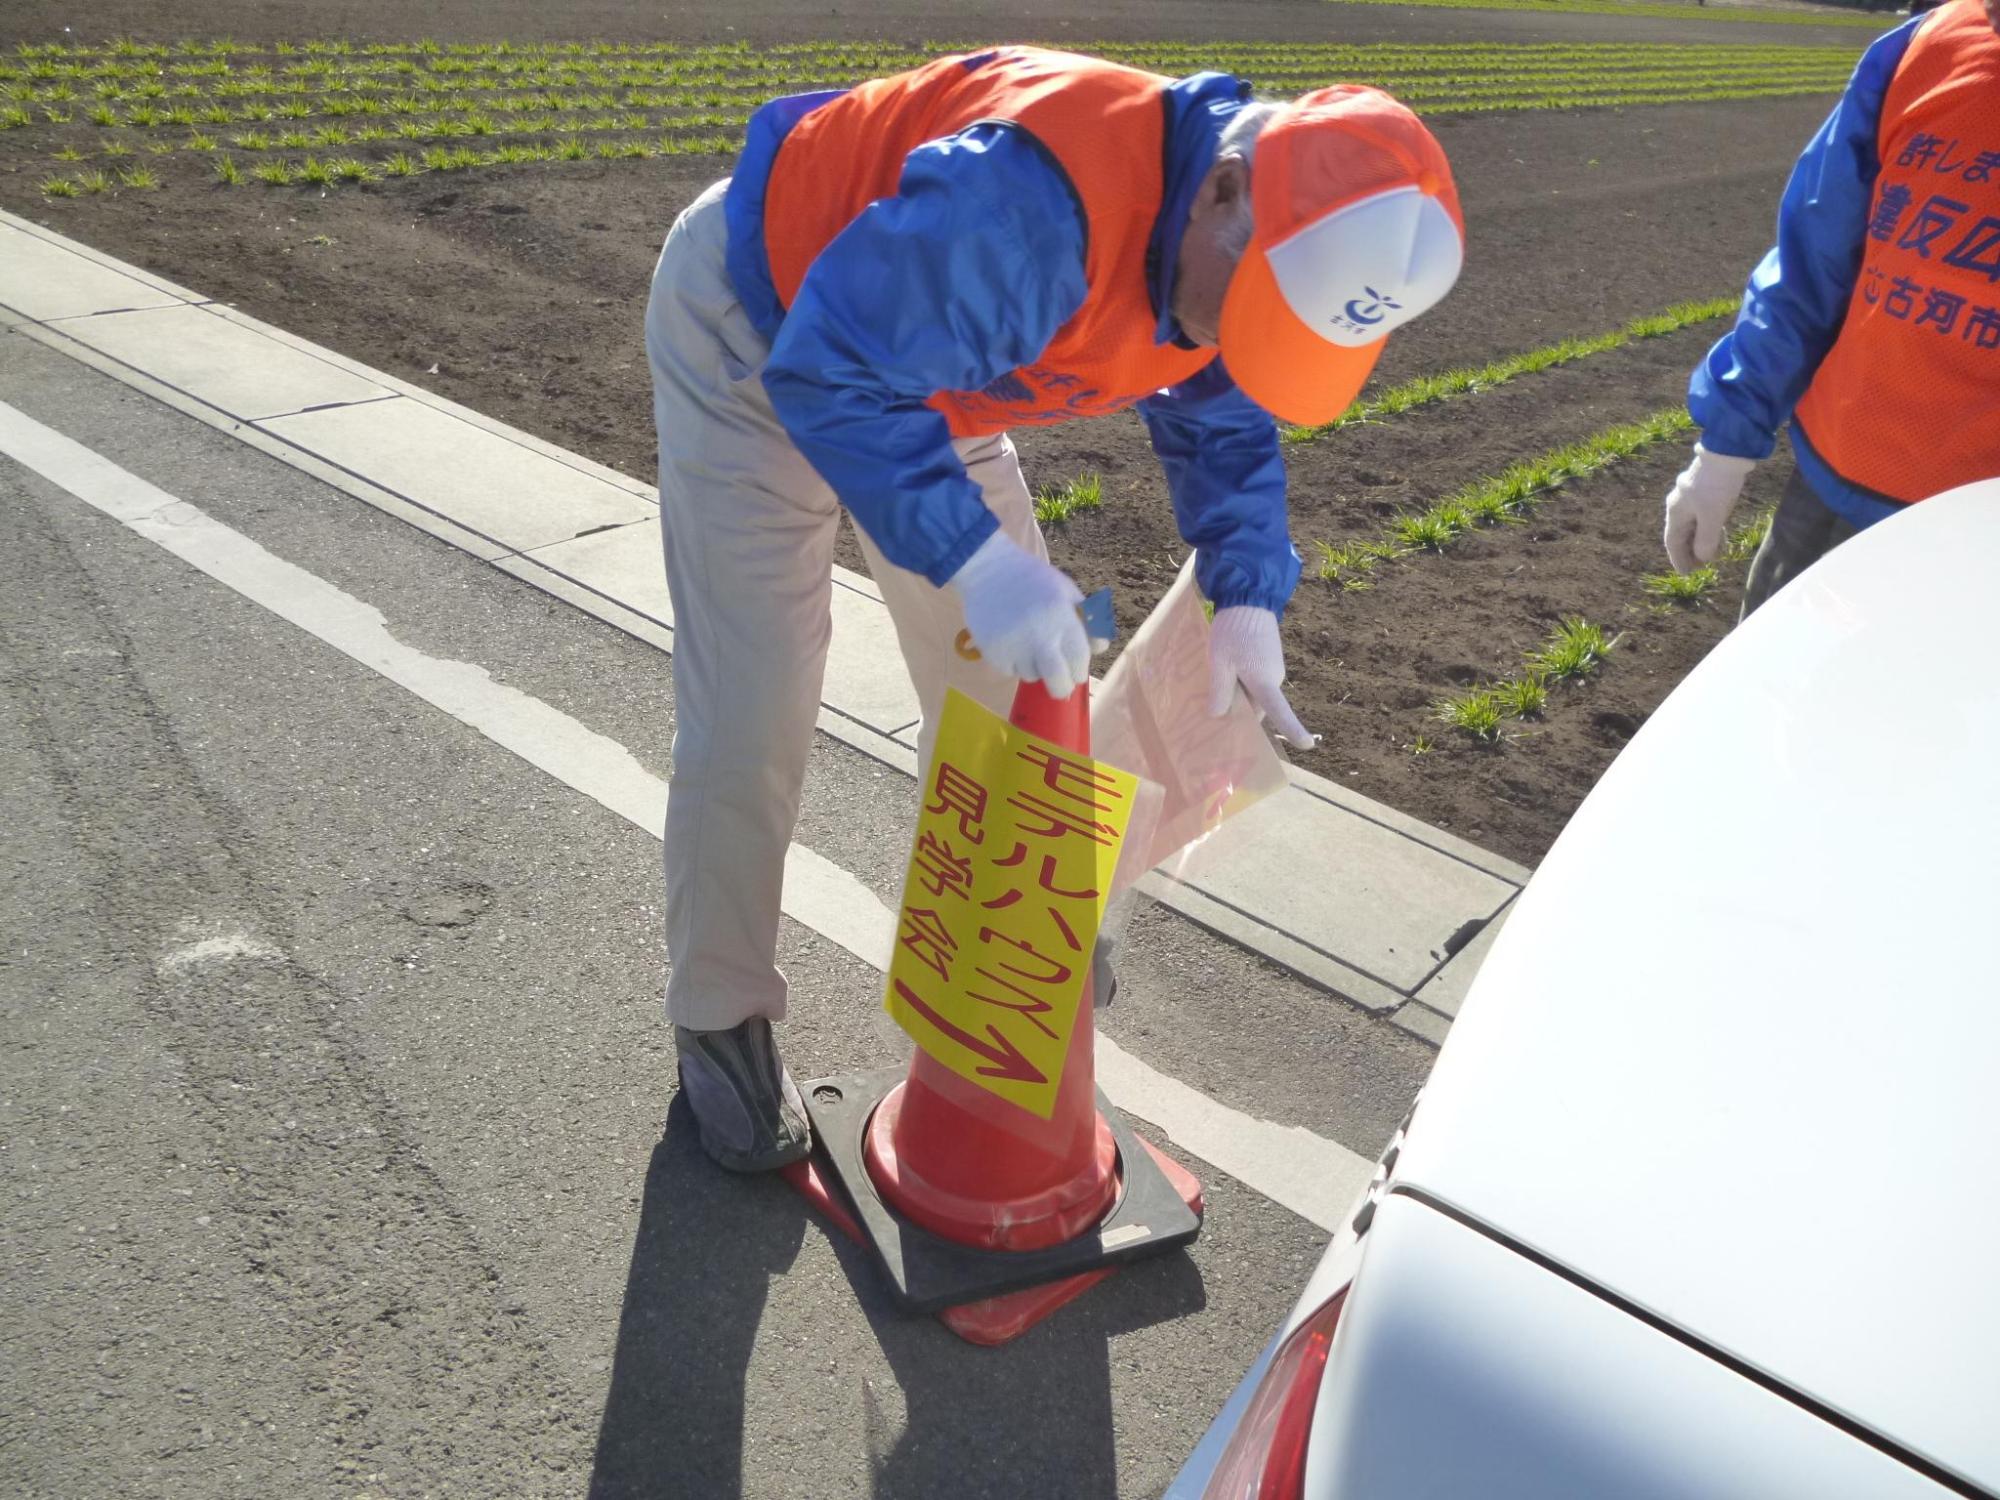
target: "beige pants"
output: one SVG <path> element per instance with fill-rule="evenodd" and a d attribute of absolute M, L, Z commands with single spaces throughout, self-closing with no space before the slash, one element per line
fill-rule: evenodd
<path fill-rule="evenodd" d="M 676 718 L 665 841 L 668 1018 L 695 1029 L 726 1028 L 754 1016 L 782 1017 L 787 982 L 775 964 L 784 859 L 796 820 L 830 638 L 831 567 L 839 508 L 834 494 L 790 441 L 774 415 L 760 377 L 768 350 L 736 298 L 725 270 L 724 184 L 716 184 L 680 216 L 665 241 L 652 283 L 645 327 L 660 448 L 659 481 L 665 564 L 676 624 L 672 661 Z M 924 717 L 919 764 L 928 764 L 932 727 L 949 685 L 1005 713 L 1015 684 L 990 669 L 958 660 L 952 645 L 964 622 L 955 594 L 885 562 L 864 535 L 862 548 L 892 617 Z M 955 442 L 958 454 L 1007 533 L 1038 555 L 1047 556 L 1011 443 L 1003 436 Z"/>

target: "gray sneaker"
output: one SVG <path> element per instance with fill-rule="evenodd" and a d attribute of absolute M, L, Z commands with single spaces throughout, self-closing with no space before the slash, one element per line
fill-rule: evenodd
<path fill-rule="evenodd" d="M 799 1092 L 778 1054 L 769 1020 L 754 1018 L 728 1030 L 698 1031 L 675 1025 L 681 1087 L 698 1121 L 702 1146 L 715 1161 L 728 1170 L 745 1173 L 767 1171 L 807 1157 L 812 1147 L 810 1124 Z"/>

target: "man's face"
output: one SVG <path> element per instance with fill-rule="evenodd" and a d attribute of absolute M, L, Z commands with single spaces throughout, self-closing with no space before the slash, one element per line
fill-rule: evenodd
<path fill-rule="evenodd" d="M 1222 305 L 1242 247 L 1232 242 L 1241 238 L 1243 216 L 1248 210 L 1249 170 L 1240 159 L 1226 156 L 1215 164 L 1197 191 L 1180 247 L 1172 296 L 1172 310 L 1184 334 L 1196 344 L 1213 347 L 1218 341 Z"/>

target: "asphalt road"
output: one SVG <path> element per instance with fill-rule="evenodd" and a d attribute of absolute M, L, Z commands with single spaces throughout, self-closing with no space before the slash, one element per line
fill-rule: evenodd
<path fill-rule="evenodd" d="M 659 1015 L 658 840 L 12 461 L 0 459 L 0 1275 L 0 1491 L 25 1496 L 1101 1497 L 1157 1494 L 1303 1282 L 1324 1233 L 1199 1161 L 1210 1212 L 1194 1249 L 1126 1271 L 1012 1346 L 982 1351 L 891 1307 L 871 1265 L 774 1180 L 733 1180 L 709 1166 L 674 1095 L 671 1038 Z M 604 625 L 18 335 L 0 331 L 0 397 L 380 611 L 399 642 L 482 668 L 665 769 L 673 713 L 663 656 Z M 1108 1033 L 1145 1061 L 1235 1108 L 1377 1151 L 1423 1078 L 1430 1051 L 1158 909 L 1137 919 Z M 836 945 L 788 922 L 782 960 L 798 982 L 783 1044 L 799 1076 L 897 1061 L 907 1048 L 879 1011 L 879 975 Z M 886 892 L 893 885 L 910 784 L 839 744 L 820 742 L 799 839 Z"/>

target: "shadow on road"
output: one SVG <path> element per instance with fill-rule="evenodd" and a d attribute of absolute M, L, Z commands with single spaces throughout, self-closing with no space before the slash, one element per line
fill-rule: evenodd
<path fill-rule="evenodd" d="M 677 1093 L 649 1165 L 589 1494 L 592 1500 L 679 1500 L 683 1497 L 735 1497 L 741 1494 L 746 1378 L 770 1283 L 791 1268 L 807 1225 L 804 1210 L 780 1181 L 746 1182 L 720 1171 L 702 1153 L 692 1112 Z"/>
<path fill-rule="evenodd" d="M 1130 1266 L 1008 1345 L 988 1349 L 965 1344 L 933 1319 L 906 1319 L 891 1310 L 875 1315 L 876 1328 L 907 1405 L 907 1422 L 891 1442 L 872 1444 L 875 1500 L 1020 1500 L 1106 1500 L 1119 1494 L 1110 1340 L 1119 1333 L 1197 1313 L 1206 1303 L 1199 1271 L 1184 1251 Z M 876 1274 L 870 1262 L 855 1274 Z"/>
<path fill-rule="evenodd" d="M 809 1210 L 775 1178 L 753 1184 L 720 1172 L 701 1153 L 692 1114 L 677 1096 L 649 1166 L 589 1495 L 594 1500 L 733 1500 L 744 1493 L 745 1381 L 772 1282 L 792 1268 L 807 1230 Z M 1008 1346 L 983 1350 L 960 1341 L 933 1318 L 905 1316 L 892 1304 L 883 1276 L 868 1252 L 834 1234 L 842 1269 L 891 1367 L 903 1410 L 864 1385 L 862 1419 L 875 1500 L 1103 1500 L 1118 1494 L 1110 1340 L 1119 1333 L 1185 1316 L 1206 1305 L 1199 1270 L 1180 1252 L 1129 1267 Z M 833 1494 L 802 1474 L 800 1494 Z"/>

